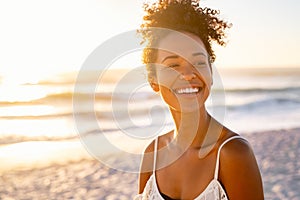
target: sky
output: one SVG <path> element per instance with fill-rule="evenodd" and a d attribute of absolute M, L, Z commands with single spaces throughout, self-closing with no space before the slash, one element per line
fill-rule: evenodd
<path fill-rule="evenodd" d="M 0 0 L 0 76 L 12 77 L 34 81 L 46 75 L 68 71 L 79 70 L 85 60 L 94 49 L 110 38 L 123 32 L 135 29 L 139 26 L 142 16 L 142 0 L 25 0 L 12 0 L 8 1 Z M 216 47 L 217 60 L 215 64 L 219 67 L 300 67 L 300 58 L 299 54 L 300 46 L 300 28 L 299 24 L 300 18 L 300 0 L 257 0 L 247 1 L 225 0 L 202 0 L 201 5 L 221 10 L 221 17 L 232 23 L 233 27 L 229 30 L 227 47 Z"/>

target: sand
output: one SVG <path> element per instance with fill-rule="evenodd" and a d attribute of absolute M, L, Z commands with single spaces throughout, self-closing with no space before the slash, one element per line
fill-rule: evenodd
<path fill-rule="evenodd" d="M 109 168 L 95 160 L 83 160 L 62 165 L 52 165 L 48 167 L 19 171 L 8 171 L 1 175 L 0 180 L 0 199 L 59 199 L 106 199 L 111 200 L 116 199 L 120 200 L 131 199 L 135 194 L 137 190 L 137 174 L 117 171 Z M 241 134 L 248 139 L 252 146 L 256 155 L 263 178 L 265 199 L 280 200 L 288 199 L 293 200 L 300 199 L 300 127 L 299 129 L 283 130 L 261 132 Z"/>

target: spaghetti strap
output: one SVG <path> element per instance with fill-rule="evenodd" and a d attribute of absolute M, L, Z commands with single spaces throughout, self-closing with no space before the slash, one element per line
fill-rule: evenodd
<path fill-rule="evenodd" d="M 153 171 L 152 169 L 154 175 L 156 168 L 157 151 L 158 143 L 158 137 L 155 138 L 154 149 L 154 154 L 153 167 Z"/>
<path fill-rule="evenodd" d="M 239 139 L 237 138 L 244 139 L 243 137 L 239 136 L 234 136 L 232 137 L 231 137 L 225 140 L 220 146 L 218 150 L 217 156 L 215 169 L 214 178 L 216 180 L 218 179 L 219 167 L 220 152 L 223 146 L 230 141 L 234 139 Z"/>

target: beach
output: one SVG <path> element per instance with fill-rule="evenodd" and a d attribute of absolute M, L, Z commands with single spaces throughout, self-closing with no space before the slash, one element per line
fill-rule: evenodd
<path fill-rule="evenodd" d="M 0 182 L 0 199 L 4 200 L 13 199 L 105 199 L 111 200 L 128 199 L 132 199 L 137 192 L 138 184 L 138 175 L 134 173 L 123 172 L 112 169 L 108 167 L 96 160 L 87 159 L 89 160 L 82 160 L 65 164 L 55 164 L 47 167 L 43 167 L 27 170 L 14 170 L 8 171 L 1 175 Z M 272 131 L 265 131 L 241 134 L 249 141 L 253 148 L 261 171 L 264 187 L 265 199 L 274 200 L 295 200 L 300 198 L 300 133 L 300 128 L 286 129 Z"/>
<path fill-rule="evenodd" d="M 168 109 L 160 97 L 152 91 L 142 71 L 129 70 L 127 71 L 111 71 L 96 84 L 93 80 L 94 72 L 87 72 L 82 80 L 74 86 L 77 73 L 64 74 L 60 76 L 34 84 L 22 84 L 11 87 L 1 83 L 0 111 L 0 199 L 107 199 L 132 199 L 138 189 L 138 172 L 141 153 L 150 140 L 158 135 L 174 128 Z M 300 199 L 300 163 L 299 158 L 300 152 L 300 95 L 299 69 L 283 69 L 250 69 L 246 70 L 228 69 L 221 73 L 221 79 L 215 71 L 214 84 L 206 106 L 211 115 L 224 125 L 248 139 L 253 147 L 262 175 L 264 186 L 265 199 L 274 200 L 291 199 Z M 119 73 L 119 77 L 113 76 Z M 100 158 L 101 162 L 94 157 Z"/>

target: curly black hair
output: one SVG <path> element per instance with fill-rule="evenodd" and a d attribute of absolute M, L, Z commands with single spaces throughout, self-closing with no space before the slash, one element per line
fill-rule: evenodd
<path fill-rule="evenodd" d="M 199 0 L 159 0 L 155 3 L 150 4 L 144 3 L 144 8 L 145 14 L 143 18 L 143 22 L 137 32 L 141 33 L 143 39 L 141 43 L 147 42 L 147 45 L 143 52 L 142 60 L 145 65 L 148 72 L 148 81 L 153 76 L 155 76 L 155 69 L 151 63 L 155 63 L 157 53 L 157 49 L 150 47 L 158 43 L 161 38 L 154 36 L 155 33 L 150 28 L 162 28 L 180 31 L 189 32 L 198 36 L 204 44 L 210 58 L 210 62 L 214 62 L 216 57 L 211 46 L 213 41 L 217 42 L 221 46 L 225 45 L 225 39 L 226 37 L 225 30 L 232 25 L 218 18 L 219 11 L 208 8 L 201 8 L 199 5 Z"/>

